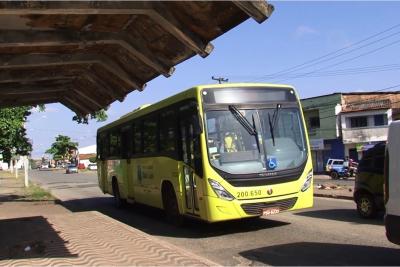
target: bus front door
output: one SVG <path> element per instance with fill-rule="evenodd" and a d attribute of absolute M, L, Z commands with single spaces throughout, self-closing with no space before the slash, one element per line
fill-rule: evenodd
<path fill-rule="evenodd" d="M 196 172 L 196 164 L 198 164 L 198 161 L 196 161 L 196 152 L 198 144 L 198 138 L 195 133 L 195 128 L 196 126 L 192 116 L 186 116 L 181 121 L 180 129 L 181 139 L 181 144 L 182 158 L 184 163 L 182 170 L 182 176 L 184 184 L 185 204 L 185 212 L 189 214 L 195 215 L 199 215 L 199 208 L 198 195 L 197 182 L 196 182 L 199 178 Z M 181 109 L 181 114 L 188 114 L 192 113 Z"/>

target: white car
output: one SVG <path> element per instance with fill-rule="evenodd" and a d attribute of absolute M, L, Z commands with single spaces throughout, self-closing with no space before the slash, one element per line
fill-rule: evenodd
<path fill-rule="evenodd" d="M 48 164 L 42 164 L 40 167 L 40 169 L 48 169 L 49 168 Z"/>
<path fill-rule="evenodd" d="M 97 164 L 96 163 L 92 163 L 88 165 L 87 169 L 92 170 L 97 170 Z"/>

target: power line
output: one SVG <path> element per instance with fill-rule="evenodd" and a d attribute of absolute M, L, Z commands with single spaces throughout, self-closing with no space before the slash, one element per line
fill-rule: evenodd
<path fill-rule="evenodd" d="M 372 66 L 356 68 L 339 69 L 327 71 L 316 72 L 313 74 L 307 76 L 309 77 L 320 77 L 327 76 L 332 77 L 330 76 L 352 75 L 369 73 L 380 72 L 398 70 L 400 69 L 400 64 L 389 64 L 385 65 Z M 299 76 L 304 76 L 308 74 L 306 73 L 295 73 L 293 74 L 289 74 L 285 77 L 288 78 L 296 78 Z M 249 78 L 252 76 L 247 76 L 231 75 L 231 77 L 244 77 Z M 253 78 L 257 79 L 261 77 L 259 76 L 253 76 Z"/>
<path fill-rule="evenodd" d="M 369 55 L 383 49 L 398 43 L 400 43 L 400 39 L 385 45 L 369 51 L 348 59 L 329 65 L 307 73 L 299 77 L 295 77 L 297 78 L 295 79 L 303 77 L 306 75 L 312 74 L 318 71 L 322 70 L 348 62 L 359 58 L 364 56 Z M 280 80 L 274 82 L 280 82 L 288 79 L 283 79 L 285 80 Z"/>
<path fill-rule="evenodd" d="M 297 71 L 300 69 L 305 68 L 306 65 L 313 65 L 317 64 L 314 62 L 322 61 L 320 60 L 333 55 L 334 55 L 351 47 L 353 47 L 366 41 L 367 41 L 387 32 L 391 31 L 391 30 L 400 26 L 400 24 L 397 24 L 387 29 L 380 32 L 374 34 L 357 42 L 344 47 L 324 55 L 316 58 L 294 66 L 274 73 L 266 76 L 271 76 L 275 77 L 292 72 L 295 70 Z M 383 38 L 383 39 L 388 38 L 399 33 L 397 32 L 394 34 L 392 34 Z M 375 43 L 378 41 L 374 41 Z"/>

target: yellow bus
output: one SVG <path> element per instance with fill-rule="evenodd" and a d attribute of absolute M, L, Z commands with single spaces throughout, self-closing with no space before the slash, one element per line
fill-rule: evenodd
<path fill-rule="evenodd" d="M 180 222 L 183 216 L 187 216 L 211 222 L 274 214 L 285 211 L 311 207 L 313 203 L 312 175 L 312 163 L 307 135 L 301 105 L 294 88 L 286 85 L 251 83 L 227 83 L 197 86 L 154 104 L 141 107 L 98 130 L 97 135 L 98 175 L 99 185 L 102 191 L 113 195 L 118 206 L 125 202 L 143 204 L 163 209 L 171 222 Z"/>

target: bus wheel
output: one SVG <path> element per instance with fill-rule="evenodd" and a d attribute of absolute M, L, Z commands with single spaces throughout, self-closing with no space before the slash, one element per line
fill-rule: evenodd
<path fill-rule="evenodd" d="M 358 197 L 356 202 L 357 204 L 357 210 L 359 214 L 362 218 L 373 218 L 375 217 L 377 213 L 377 209 L 374 201 L 372 196 L 369 194 L 363 194 Z"/>
<path fill-rule="evenodd" d="M 184 221 L 183 216 L 179 213 L 179 209 L 175 193 L 173 187 L 169 184 L 167 184 L 164 189 L 163 192 L 163 204 L 166 217 L 167 221 L 172 224 L 176 226 L 182 226 Z"/>
<path fill-rule="evenodd" d="M 118 183 L 115 177 L 112 182 L 112 187 L 114 198 L 114 205 L 118 208 L 122 208 L 124 203 L 123 198 L 122 200 L 120 194 L 119 190 Z"/>

